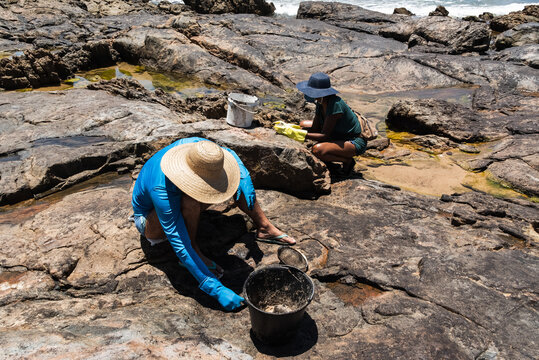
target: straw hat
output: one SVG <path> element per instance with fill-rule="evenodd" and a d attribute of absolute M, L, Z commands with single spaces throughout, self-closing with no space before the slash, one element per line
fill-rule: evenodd
<path fill-rule="evenodd" d="M 227 151 L 223 151 L 218 145 L 210 141 L 201 141 L 194 143 L 183 144 L 172 148 L 165 153 L 160 164 L 162 170 L 166 177 L 176 185 L 181 191 L 200 202 L 210 204 L 214 204 L 226 201 L 236 192 L 240 181 L 240 171 L 239 166 L 233 155 Z"/>

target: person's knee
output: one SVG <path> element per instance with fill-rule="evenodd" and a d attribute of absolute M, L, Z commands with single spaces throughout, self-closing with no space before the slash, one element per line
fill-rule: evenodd
<path fill-rule="evenodd" d="M 326 155 L 326 151 L 324 146 L 322 145 L 324 144 L 315 144 L 312 149 L 313 155 L 317 157 L 318 158 L 322 158 Z"/>

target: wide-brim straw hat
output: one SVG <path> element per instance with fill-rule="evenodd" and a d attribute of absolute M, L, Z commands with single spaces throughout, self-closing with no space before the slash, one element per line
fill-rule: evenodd
<path fill-rule="evenodd" d="M 337 94 L 339 92 L 337 90 L 331 87 L 331 83 L 330 79 L 328 75 L 320 72 L 318 72 L 311 75 L 308 81 L 304 81 L 300 82 L 296 85 L 297 89 L 299 90 L 309 97 L 316 99 L 331 95 Z"/>
<path fill-rule="evenodd" d="M 183 192 L 199 202 L 209 204 L 215 204 L 223 202 L 232 197 L 238 188 L 240 180 L 240 168 L 232 154 L 210 141 L 201 141 L 194 143 L 183 144 L 172 148 L 165 153 L 160 164 L 162 170 L 166 177 Z"/>

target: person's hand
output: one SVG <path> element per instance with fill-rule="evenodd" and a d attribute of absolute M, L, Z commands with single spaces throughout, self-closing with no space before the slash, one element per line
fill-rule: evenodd
<path fill-rule="evenodd" d="M 200 284 L 199 288 L 203 291 L 217 300 L 225 310 L 230 311 L 234 310 L 240 307 L 245 299 L 237 294 L 233 291 L 226 287 L 218 280 L 214 278 L 209 277 Z"/>

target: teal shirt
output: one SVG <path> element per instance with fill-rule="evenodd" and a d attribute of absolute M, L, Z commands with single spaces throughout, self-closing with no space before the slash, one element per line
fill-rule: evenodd
<path fill-rule="evenodd" d="M 324 122 L 327 117 L 336 114 L 342 114 L 342 117 L 339 118 L 330 136 L 333 140 L 350 140 L 359 137 L 361 131 L 361 127 L 356 115 L 344 101 L 339 97 L 335 95 L 329 97 L 326 115 L 323 112 L 322 105 L 316 102 L 316 116 L 318 116 L 321 123 L 321 128 L 323 128 Z"/>

